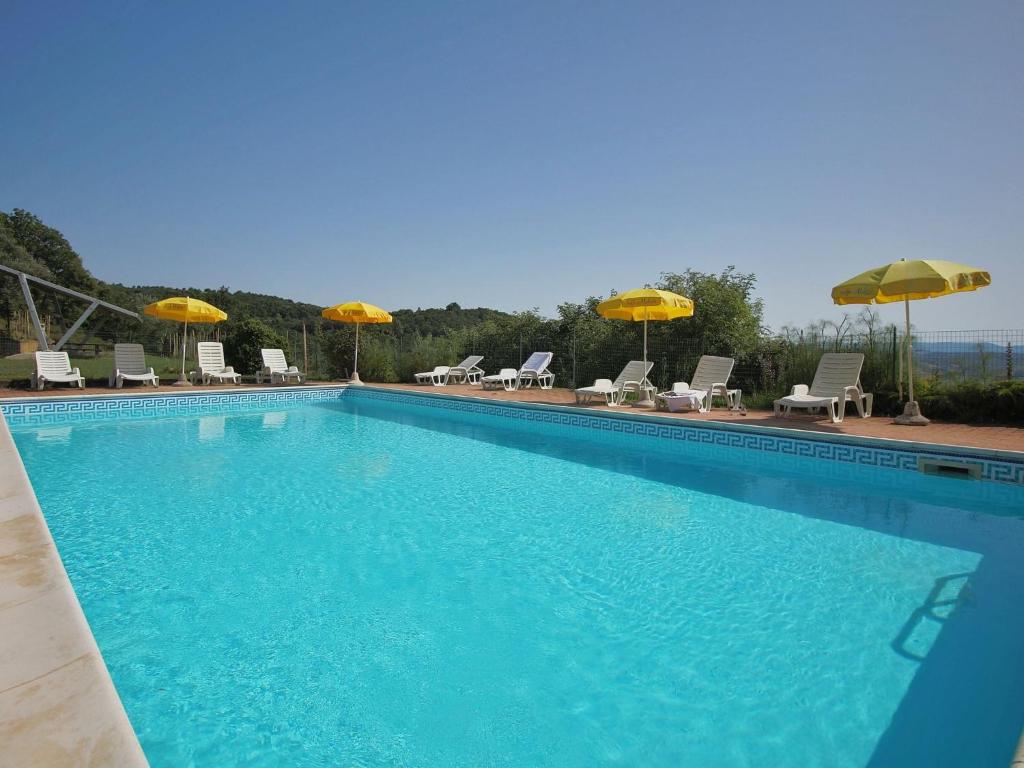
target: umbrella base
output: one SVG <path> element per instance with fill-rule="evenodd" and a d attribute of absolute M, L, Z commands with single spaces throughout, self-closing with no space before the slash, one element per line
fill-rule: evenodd
<path fill-rule="evenodd" d="M 349 385 L 355 385 L 359 386 L 364 385 L 360 378 L 358 372 L 354 372 L 348 382 Z"/>
<path fill-rule="evenodd" d="M 179 387 L 189 387 L 193 386 L 193 383 L 187 379 L 183 377 L 178 377 L 180 378 L 170 385 L 172 386 Z"/>
<path fill-rule="evenodd" d="M 633 403 L 634 407 L 647 408 L 653 408 L 656 402 L 648 397 L 643 399 L 639 399 Z"/>
<path fill-rule="evenodd" d="M 893 423 L 900 425 L 913 426 L 925 426 L 929 424 L 930 420 L 923 416 L 920 411 L 919 405 L 915 400 L 907 402 L 903 413 L 895 418 Z"/>

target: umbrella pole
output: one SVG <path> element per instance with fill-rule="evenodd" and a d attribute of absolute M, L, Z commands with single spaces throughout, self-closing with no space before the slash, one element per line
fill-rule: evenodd
<path fill-rule="evenodd" d="M 913 375 L 913 352 L 910 317 L 909 299 L 905 297 L 905 329 L 907 364 L 908 386 L 908 393 L 909 399 L 902 414 L 894 419 L 894 423 L 902 425 L 923 426 L 928 424 L 929 420 L 922 415 L 918 404 L 915 399 Z"/>
<path fill-rule="evenodd" d="M 356 331 L 355 348 L 353 373 L 348 383 L 358 385 L 362 383 L 359 377 L 358 370 L 359 335 L 360 323 L 356 322 Z"/>
<path fill-rule="evenodd" d="M 640 383 L 641 390 L 638 394 L 638 399 L 636 403 L 637 407 L 652 407 L 654 403 L 650 396 L 649 390 L 643 387 L 647 387 L 647 378 L 646 373 Z M 645 372 L 647 365 L 647 310 L 645 306 L 643 333 L 643 359 Z"/>
<path fill-rule="evenodd" d="M 188 324 L 187 317 L 187 302 L 186 305 L 186 317 L 184 323 L 182 346 L 182 358 L 180 375 L 178 379 L 172 386 L 191 386 L 192 383 L 186 378 L 185 371 L 185 366 L 187 343 L 187 328 Z"/>

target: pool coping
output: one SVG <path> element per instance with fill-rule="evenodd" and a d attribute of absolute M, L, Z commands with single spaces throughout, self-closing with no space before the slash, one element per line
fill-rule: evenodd
<path fill-rule="evenodd" d="M 96 765 L 141 768 L 148 765 L 57 550 L 5 419 L 0 413 L 0 623 L 7 628 L 0 636 L 0 743 L 10 766 Z"/>

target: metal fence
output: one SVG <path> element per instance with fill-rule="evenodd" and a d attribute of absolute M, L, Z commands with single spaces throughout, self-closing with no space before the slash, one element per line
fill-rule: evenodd
<path fill-rule="evenodd" d="M 535 351 L 552 351 L 556 386 L 575 387 L 591 384 L 596 378 L 614 378 L 628 361 L 642 358 L 642 325 L 622 322 L 609 326 L 569 328 L 553 323 L 521 332 L 503 328 L 463 331 L 440 337 L 403 336 L 387 325 L 366 329 L 361 338 L 360 371 L 366 381 L 411 381 L 414 373 L 457 362 L 472 354 L 484 355 L 483 367 L 489 374 L 503 368 L 517 368 Z M 741 349 L 710 345 L 701 340 L 675 335 L 669 323 L 649 333 L 648 358 L 654 365 L 650 379 L 661 390 L 676 381 L 690 381 L 701 354 L 732 356 L 736 361 L 731 382 L 751 395 L 777 395 L 796 383 L 810 383 L 822 352 L 860 352 L 866 356 L 861 381 L 875 392 L 899 392 L 906 377 L 902 362 L 903 336 L 890 326 L 875 332 L 844 334 L 839 337 L 807 332 L 785 335 L 768 335 L 752 340 Z M 913 334 L 915 379 L 925 385 L 1024 379 L 1024 330 L 922 331 Z M 304 333 L 282 325 L 276 329 L 284 340 L 286 357 L 316 379 L 345 378 L 351 370 L 354 335 L 351 326 L 330 325 L 317 332 Z M 73 358 L 111 355 L 114 342 L 132 341 L 142 343 L 149 354 L 177 359 L 181 354 L 181 327 L 127 324 L 91 337 L 85 350 L 68 345 Z M 185 355 L 194 360 L 196 341 L 223 339 L 222 326 L 189 326 Z"/>
<path fill-rule="evenodd" d="M 902 356 L 905 340 L 893 327 L 874 333 L 846 334 L 839 338 L 808 334 L 762 337 L 745 349 L 712 348 L 700 340 L 667 336 L 650 336 L 647 357 L 654 365 L 650 379 L 661 389 L 677 381 L 689 381 L 702 354 L 717 354 L 736 358 L 732 381 L 747 393 L 780 393 L 796 383 L 810 383 L 821 355 L 826 352 L 858 352 L 866 355 L 862 376 L 864 385 L 878 391 L 898 391 L 906 380 Z M 552 370 L 556 375 L 556 386 L 577 387 L 592 383 L 595 378 L 613 378 L 629 360 L 641 359 L 643 347 L 639 328 L 625 326 L 614 334 L 573 331 L 566 333 L 528 333 L 501 340 L 468 333 L 445 356 L 425 357 L 417 340 L 394 339 L 394 379 L 408 382 L 413 371 L 428 370 L 436 364 L 451 364 L 471 354 L 484 355 L 484 368 L 490 373 L 506 367 L 518 368 L 533 351 L 553 352 Z M 1024 379 L 1024 330 L 919 332 L 912 335 L 916 380 L 938 384 Z"/>

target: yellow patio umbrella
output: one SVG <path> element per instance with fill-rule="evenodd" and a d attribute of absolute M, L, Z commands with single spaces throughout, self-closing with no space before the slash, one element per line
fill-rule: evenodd
<path fill-rule="evenodd" d="M 647 321 L 666 321 L 693 315 L 694 307 L 692 300 L 672 292 L 647 287 L 628 291 L 617 295 L 597 305 L 597 312 L 603 317 L 644 323 L 643 334 L 643 359 L 646 368 L 647 356 Z M 646 390 L 639 394 L 637 405 L 652 405 L 653 403 Z"/>
<path fill-rule="evenodd" d="M 144 314 L 162 319 L 170 320 L 184 323 L 182 350 L 182 366 L 179 378 L 175 386 L 191 386 L 185 375 L 185 355 L 188 323 L 212 324 L 226 320 L 228 316 L 225 312 L 203 301 L 185 296 L 168 298 L 146 305 L 143 310 Z"/>
<path fill-rule="evenodd" d="M 379 324 L 390 323 L 394 320 L 387 311 L 368 303 L 357 301 L 353 301 L 326 308 L 321 313 L 324 318 L 337 321 L 356 324 L 356 330 L 355 351 L 352 377 L 350 379 L 350 384 L 362 384 L 358 372 L 359 328 L 361 324 Z"/>
<path fill-rule="evenodd" d="M 925 425 L 929 423 L 921 414 L 914 395 L 913 372 L 913 349 L 912 345 L 909 301 L 937 297 L 953 293 L 971 291 L 990 285 L 991 279 L 987 271 L 944 260 L 902 260 L 867 271 L 834 287 L 830 294 L 837 305 L 856 304 L 881 304 L 903 301 L 905 310 L 905 337 L 907 361 L 909 400 L 902 415 L 895 419 L 895 423 L 909 425 Z"/>

